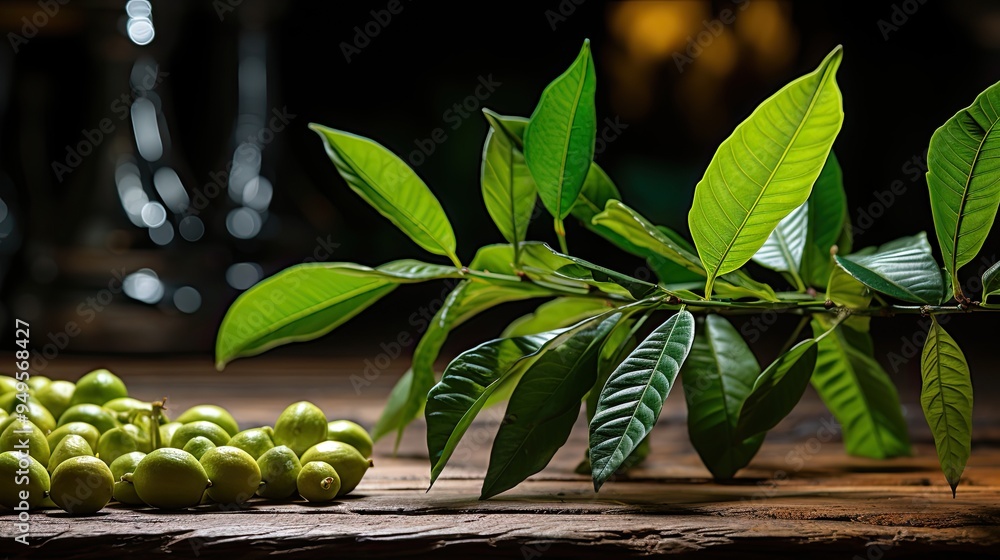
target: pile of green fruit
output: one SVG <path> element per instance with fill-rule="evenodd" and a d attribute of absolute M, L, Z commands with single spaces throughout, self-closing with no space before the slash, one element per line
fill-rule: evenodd
<path fill-rule="evenodd" d="M 0 375 L 0 505 L 20 510 L 55 506 L 75 515 L 98 512 L 113 499 L 127 505 L 178 510 L 208 502 L 239 507 L 255 495 L 265 499 L 286 500 L 298 495 L 311 502 L 328 502 L 355 489 L 371 465 L 372 439 L 360 425 L 346 420 L 329 421 L 316 405 L 303 401 L 288 406 L 273 425 L 240 431 L 234 416 L 219 406 L 204 404 L 190 408 L 171 421 L 164 411 L 164 402 L 144 402 L 130 397 L 122 379 L 102 368 L 84 375 L 76 384 L 34 375 L 26 382 Z"/>

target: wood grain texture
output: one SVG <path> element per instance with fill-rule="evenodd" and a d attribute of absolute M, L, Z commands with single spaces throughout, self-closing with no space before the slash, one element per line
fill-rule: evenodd
<path fill-rule="evenodd" d="M 1000 410 L 984 406 L 977 411 L 972 457 L 955 500 L 939 470 L 932 441 L 911 393 L 902 395 L 914 439 L 915 456 L 883 461 L 846 457 L 832 418 L 810 390 L 805 401 L 769 435 L 756 459 L 731 484 L 712 483 L 686 437 L 684 398 L 670 397 L 652 435 L 653 451 L 646 463 L 627 477 L 613 478 L 595 495 L 588 477 L 572 473 L 586 445 L 587 432 L 582 420 L 547 469 L 512 490 L 486 502 L 477 500 L 492 438 L 502 417 L 502 408 L 487 409 L 474 424 L 432 492 L 425 493 L 429 478 L 422 422 L 410 428 L 395 458 L 388 440 L 376 445 L 375 465 L 353 495 L 325 506 L 258 501 L 241 510 L 225 511 L 214 505 L 170 513 L 110 506 L 94 517 L 74 518 L 54 509 L 33 514 L 29 548 L 11 541 L 13 515 L 3 512 L 1 553 L 11 558 L 108 558 L 130 553 L 177 558 L 390 558 L 430 556 L 437 558 L 526 558 L 719 557 L 761 558 L 814 556 L 843 558 L 991 556 L 1000 552 Z M 44 374 L 73 379 L 97 365 L 106 365 L 126 378 L 132 396 L 146 400 L 166 396 L 174 415 L 193 404 L 213 401 L 231 409 L 243 428 L 272 422 L 287 404 L 304 398 L 316 402 L 331 417 L 352 418 L 370 426 L 399 371 L 394 369 L 376 377 L 356 392 L 350 376 L 361 374 L 356 362 L 280 361 L 266 357 L 238 363 L 224 373 L 214 373 L 208 360 L 132 360 L 64 357 Z M 997 395 L 982 395 L 984 404 Z"/>

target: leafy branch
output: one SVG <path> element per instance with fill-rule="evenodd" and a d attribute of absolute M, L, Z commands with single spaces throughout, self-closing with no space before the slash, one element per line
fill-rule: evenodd
<path fill-rule="evenodd" d="M 429 186 L 396 155 L 370 139 L 313 123 L 337 171 L 354 191 L 425 250 L 450 264 L 405 259 L 371 267 L 350 263 L 314 263 L 290 267 L 238 296 L 220 325 L 216 349 L 217 367 L 280 345 L 322 337 L 403 284 L 448 280 L 455 286 L 422 331 L 410 368 L 395 386 L 373 434 L 376 439 L 402 431 L 424 411 L 433 485 L 478 413 L 505 400 L 508 406 L 493 446 L 482 493 L 484 499 L 510 489 L 544 467 L 566 441 L 585 401 L 591 442 L 581 469 L 590 471 L 598 490 L 611 476 L 641 462 L 664 401 L 678 381 L 682 381 L 691 441 L 713 477 L 730 478 L 751 461 L 767 433 L 790 412 L 811 383 L 842 427 L 845 450 L 852 455 L 883 459 L 912 453 L 897 391 L 876 358 L 869 328 L 871 319 L 916 314 L 933 318 L 921 358 L 921 405 L 932 431 L 944 475 L 954 492 L 971 452 L 972 375 L 957 342 L 942 328 L 937 315 L 999 312 L 1000 262 L 983 274 L 981 302 L 960 288 L 960 269 L 978 255 L 993 225 L 1000 202 L 1000 84 L 991 86 L 934 133 L 929 146 L 927 178 L 936 237 L 945 264 L 940 267 L 925 232 L 854 251 L 843 174 L 832 148 L 845 118 L 837 77 L 843 50 L 836 46 L 815 70 L 790 83 L 766 100 L 722 143 L 696 187 L 688 219 L 690 237 L 653 222 L 625 203 L 610 176 L 593 161 L 596 128 L 595 69 L 588 41 L 567 70 L 544 89 L 530 119 L 483 110 L 489 129 L 482 152 L 481 185 L 485 207 L 506 243 L 481 247 L 467 265 L 461 262 L 451 223 Z M 439 376 L 433 367 L 450 332 L 472 317 L 506 302 L 545 298 L 535 312 L 515 320 L 497 337 L 458 355 Z M 659 281 L 648 282 L 569 254 L 564 221 L 571 217 L 624 252 L 643 260 Z M 802 317 L 779 355 L 764 368 L 728 316 L 778 313 Z M 527 238 L 528 225 L 538 199 L 552 217 L 558 250 Z M 780 274 L 789 285 L 775 287 L 753 278 L 750 262 Z M 650 329 L 644 325 L 658 313 L 667 317 Z"/>

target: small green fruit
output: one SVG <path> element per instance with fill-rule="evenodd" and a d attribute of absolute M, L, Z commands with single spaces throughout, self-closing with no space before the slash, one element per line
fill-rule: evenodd
<path fill-rule="evenodd" d="M 297 490 L 302 497 L 310 502 L 329 502 L 336 497 L 341 488 L 341 481 L 335 468 L 323 461 L 312 461 L 304 464 L 300 471 L 296 481 Z"/>
<path fill-rule="evenodd" d="M 113 494 L 114 478 L 108 466 L 96 457 L 88 456 L 76 456 L 64 461 L 52 472 L 50 496 L 58 506 L 70 514 L 81 515 L 96 513 L 109 503 Z"/>
<path fill-rule="evenodd" d="M 190 408 L 177 417 L 177 421 L 185 424 L 197 421 L 209 421 L 221 427 L 226 430 L 230 437 L 234 436 L 240 431 L 237 423 L 233 416 L 228 411 L 221 407 L 215 405 L 205 404 L 201 404 Z"/>
<path fill-rule="evenodd" d="M 103 433 L 98 443 L 97 451 L 98 457 L 109 466 L 114 460 L 123 455 L 134 452 L 139 451 L 139 445 L 134 435 L 133 435 L 121 427 L 111 429 Z"/>
<path fill-rule="evenodd" d="M 271 449 L 260 456 L 257 462 L 261 472 L 262 483 L 256 492 L 260 497 L 271 499 L 287 499 L 296 492 L 296 481 L 301 469 L 301 464 L 298 458 L 292 450 L 286 446 L 279 446 Z"/>
<path fill-rule="evenodd" d="M 94 456 L 93 450 L 87 441 L 82 436 L 71 434 L 63 438 L 52 451 L 48 466 L 48 472 L 53 472 L 57 466 L 66 460 L 78 456 Z"/>
<path fill-rule="evenodd" d="M 170 422 L 159 427 L 160 437 L 160 447 L 163 448 L 172 447 L 171 442 L 173 436 L 176 432 L 183 424 L 176 422 Z"/>
<path fill-rule="evenodd" d="M 114 399 L 128 396 L 126 386 L 120 378 L 106 369 L 97 369 L 83 376 L 76 383 L 76 388 L 70 402 L 71 406 L 79 404 L 92 404 L 101 405 Z"/>
<path fill-rule="evenodd" d="M 328 428 L 326 419 L 322 411 L 311 402 L 301 401 L 288 406 L 277 419 L 274 428 L 274 443 L 278 445 L 285 445 L 292 449 L 295 453 L 300 455 L 314 445 L 326 439 Z"/>
<path fill-rule="evenodd" d="M 13 509 L 23 501 L 27 502 L 29 509 L 35 509 L 41 506 L 50 487 L 50 477 L 44 466 L 32 456 L 15 451 L 0 452 L 0 505 Z M 26 500 L 22 499 L 21 492 L 27 492 Z"/>
<path fill-rule="evenodd" d="M 275 446 L 272 437 L 273 432 L 269 426 L 264 428 L 254 428 L 242 431 L 231 438 L 227 445 L 239 448 L 245 451 L 256 459 Z"/>
<path fill-rule="evenodd" d="M 36 396 L 37 400 L 57 419 L 69 408 L 71 399 L 75 389 L 75 384 L 62 380 L 56 380 L 37 391 Z"/>
<path fill-rule="evenodd" d="M 42 431 L 29 420 L 24 420 L 14 417 L 13 421 L 9 423 L 0 436 L 0 451 L 25 451 L 45 466 L 50 458 L 50 449 Z M 26 449 L 22 447 L 22 443 L 27 443 L 28 447 Z"/>
<path fill-rule="evenodd" d="M 225 445 L 230 440 L 230 435 L 222 428 L 212 422 L 204 421 L 195 421 L 181 426 L 174 433 L 171 439 L 171 446 L 177 448 L 182 449 L 190 439 L 199 436 L 204 436 L 210 440 L 217 446 Z"/>
<path fill-rule="evenodd" d="M 51 379 L 45 376 L 38 375 L 34 375 L 29 378 L 27 382 L 29 387 L 32 392 L 37 392 L 49 385 L 52 381 Z"/>
<path fill-rule="evenodd" d="M 101 435 L 97 428 L 84 422 L 71 422 L 59 427 L 48 435 L 47 439 L 50 449 L 54 449 L 63 438 L 69 435 L 77 435 L 83 437 L 87 442 L 92 450 L 96 448 Z"/>
<path fill-rule="evenodd" d="M 196 436 L 188 441 L 182 449 L 192 454 L 195 458 L 200 460 L 205 453 L 209 450 L 218 447 L 210 440 L 203 436 Z"/>
<path fill-rule="evenodd" d="M 207 492 L 210 499 L 221 504 L 242 504 L 254 495 L 261 483 L 261 471 L 256 461 L 246 452 L 241 449 L 230 446 L 222 446 L 208 450 L 202 457 L 200 461 L 212 483 Z"/>
<path fill-rule="evenodd" d="M 9 393 L 17 393 L 17 385 L 18 381 L 14 378 L 10 376 L 4 375 L 0 375 L 0 396 Z"/>
<path fill-rule="evenodd" d="M 124 504 L 133 505 L 145 505 L 136 492 L 132 482 L 121 480 L 125 475 L 133 473 L 139 462 L 144 458 L 146 454 L 141 452 L 133 452 L 120 456 L 111 463 L 110 468 L 115 481 L 113 496 L 114 499 Z"/>
<path fill-rule="evenodd" d="M 9 393 L 5 395 L 0 395 L 0 399 L 8 400 L 11 402 L 5 403 L 5 409 L 10 417 L 17 416 L 18 406 L 22 406 L 21 413 L 29 420 L 30 420 L 44 432 L 42 433 L 47 433 L 56 427 L 56 423 L 55 419 L 49 411 L 33 396 L 28 396 L 27 401 L 23 401 L 19 398 L 17 393 Z"/>
<path fill-rule="evenodd" d="M 163 509 L 179 509 L 197 506 L 210 482 L 203 467 L 193 455 L 180 449 L 172 448 L 162 448 L 153 451 L 142 458 L 131 475 L 127 474 L 122 479 L 132 482 L 139 499 L 150 506 Z"/>
<path fill-rule="evenodd" d="M 58 426 L 62 426 L 72 422 L 84 422 L 92 425 L 98 429 L 102 434 L 107 431 L 120 425 L 116 418 L 114 413 L 96 404 L 85 403 L 71 406 L 60 416 Z"/>
<path fill-rule="evenodd" d="M 324 441 L 308 449 L 300 458 L 303 464 L 313 461 L 321 461 L 329 464 L 338 472 L 341 484 L 339 496 L 347 494 L 355 489 L 368 469 L 373 466 L 373 460 L 364 457 L 353 447 L 345 443 L 333 441 Z"/>
<path fill-rule="evenodd" d="M 336 420 L 328 423 L 328 427 L 327 440 L 343 442 L 354 447 L 365 457 L 371 457 L 373 448 L 373 441 L 370 435 L 363 427 L 356 423 L 348 420 Z"/>

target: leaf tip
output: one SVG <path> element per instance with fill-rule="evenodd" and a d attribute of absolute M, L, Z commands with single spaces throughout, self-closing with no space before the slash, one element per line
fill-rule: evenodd
<path fill-rule="evenodd" d="M 397 436 L 394 442 L 393 451 L 393 457 L 396 457 L 398 453 L 398 449 L 402 439 L 405 428 L 405 424 L 399 428 L 397 432 Z"/>
<path fill-rule="evenodd" d="M 957 495 L 957 488 L 960 482 L 960 475 L 956 478 L 947 477 L 948 483 L 952 491 L 953 499 L 956 499 Z"/>
<path fill-rule="evenodd" d="M 482 501 L 482 500 L 486 500 L 498 494 L 498 492 L 492 490 L 492 487 L 487 484 L 489 483 L 484 483 L 482 490 L 478 499 Z"/>
<path fill-rule="evenodd" d="M 843 53 L 844 49 L 842 44 L 837 44 L 831 51 L 827 56 L 826 59 L 828 63 L 834 66 L 834 71 L 839 66 L 841 62 L 843 57 Z"/>

